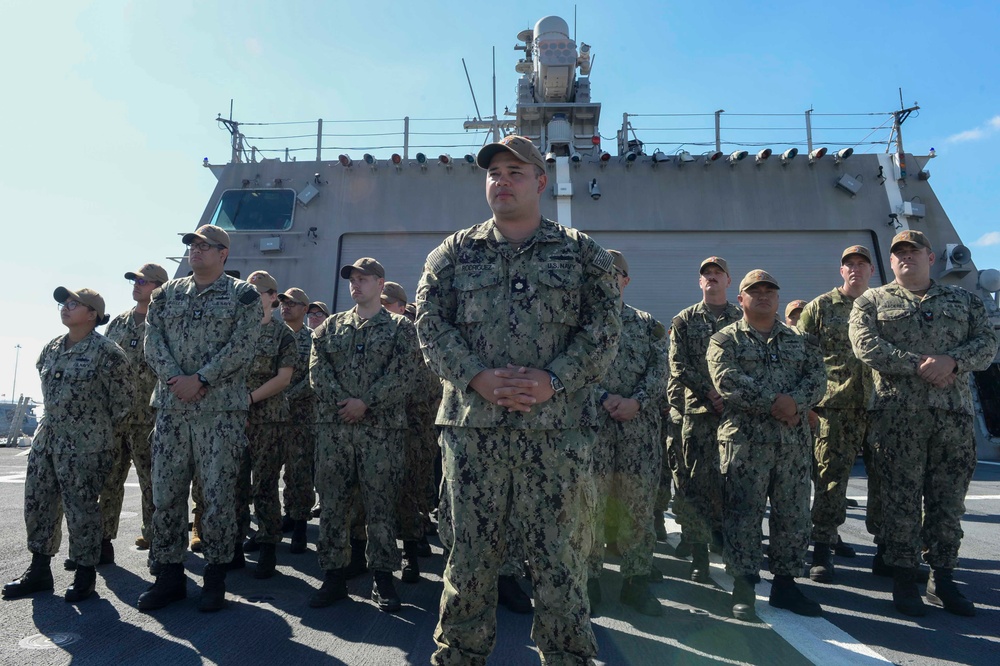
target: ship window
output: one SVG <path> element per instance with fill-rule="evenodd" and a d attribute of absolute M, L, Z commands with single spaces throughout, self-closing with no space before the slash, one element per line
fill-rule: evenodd
<path fill-rule="evenodd" d="M 223 192 L 211 223 L 227 230 L 246 231 L 277 231 L 291 229 L 295 200 L 295 191 L 290 189 L 243 189 Z"/>

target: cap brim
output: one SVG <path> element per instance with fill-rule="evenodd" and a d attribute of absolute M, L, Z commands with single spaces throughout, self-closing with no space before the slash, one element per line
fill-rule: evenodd
<path fill-rule="evenodd" d="M 75 293 L 62 286 L 55 288 L 53 296 L 57 303 L 64 303 L 67 299 L 71 298 L 79 300 L 79 296 Z"/>
<path fill-rule="evenodd" d="M 505 151 L 514 154 L 517 159 L 521 160 L 521 157 L 504 145 L 496 144 L 488 144 L 481 149 L 477 155 L 476 162 L 479 167 L 483 169 L 488 169 L 492 159 L 498 152 Z"/>
<path fill-rule="evenodd" d="M 133 280 L 144 276 L 142 276 L 136 273 L 132 272 L 128 272 L 124 274 L 124 278 L 127 280 Z"/>
<path fill-rule="evenodd" d="M 741 291 L 745 291 L 750 288 L 758 284 L 767 284 L 772 286 L 776 289 L 780 290 L 780 286 L 773 282 L 765 280 L 759 280 L 746 285 L 747 286 L 741 287 Z"/>
<path fill-rule="evenodd" d="M 902 245 L 910 245 L 914 247 L 914 248 L 918 248 L 925 247 L 924 245 L 907 240 L 904 241 L 899 241 L 893 244 L 890 248 L 890 253 L 895 251 L 894 250 L 898 247 Z"/>
<path fill-rule="evenodd" d="M 353 270 L 358 270 L 364 272 L 359 268 L 353 265 L 349 265 L 341 267 L 340 275 L 342 279 L 349 279 L 350 275 Z"/>
<path fill-rule="evenodd" d="M 872 263 L 871 259 L 867 256 L 859 252 L 853 252 L 855 253 L 850 253 L 842 257 L 842 265 L 846 261 L 851 257 L 860 257 L 869 263 Z"/>
<path fill-rule="evenodd" d="M 727 276 L 729 275 L 728 271 L 724 267 L 717 263 L 713 262 L 708 262 L 701 266 L 699 270 L 699 275 L 707 267 L 714 266 L 723 271 Z"/>
<path fill-rule="evenodd" d="M 208 242 L 213 242 L 206 237 L 199 234 L 193 232 L 189 232 L 183 236 L 181 240 L 183 244 L 188 244 L 192 243 L 195 239 L 199 239 Z"/>

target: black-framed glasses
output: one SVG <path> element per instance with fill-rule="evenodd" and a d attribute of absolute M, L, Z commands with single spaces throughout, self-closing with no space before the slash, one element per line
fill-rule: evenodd
<path fill-rule="evenodd" d="M 193 242 L 188 244 L 188 248 L 192 250 L 196 249 L 202 252 L 206 252 L 212 249 L 224 249 L 224 246 L 220 244 L 215 244 L 202 241 L 200 242 Z"/>
<path fill-rule="evenodd" d="M 141 278 L 136 277 L 128 280 L 130 284 L 138 286 L 144 286 L 153 282 L 153 281 L 148 280 Z"/>
<path fill-rule="evenodd" d="M 89 309 L 94 310 L 90 306 L 86 306 L 78 301 L 71 299 L 67 301 L 62 303 L 57 303 L 57 308 L 60 310 L 65 309 L 71 311 L 75 310 L 81 306 L 87 307 Z"/>

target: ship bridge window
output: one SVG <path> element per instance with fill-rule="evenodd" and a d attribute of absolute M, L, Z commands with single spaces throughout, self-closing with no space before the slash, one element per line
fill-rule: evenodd
<path fill-rule="evenodd" d="M 240 189 L 223 192 L 211 223 L 227 230 L 244 231 L 283 231 L 291 228 L 295 202 L 295 191 L 291 189 Z"/>

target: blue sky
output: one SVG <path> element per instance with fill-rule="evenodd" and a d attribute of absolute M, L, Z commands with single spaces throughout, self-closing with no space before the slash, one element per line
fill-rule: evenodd
<path fill-rule="evenodd" d="M 132 305 L 122 274 L 152 260 L 174 269 L 164 257 L 180 254 L 179 232 L 194 228 L 214 187 L 214 177 L 199 165 L 203 157 L 222 164 L 229 158 L 228 137 L 213 120 L 235 100 L 235 118 L 245 121 L 335 120 L 386 118 L 467 118 L 475 113 L 460 59 L 465 58 L 482 112 L 491 108 L 491 48 L 496 46 L 498 107 L 514 104 L 516 33 L 551 13 L 573 22 L 573 3 L 517 0 L 500 4 L 444 2 L 190 2 L 6 3 L 0 37 L 5 95 L 0 114 L 4 130 L 0 180 L 6 238 L 0 272 L 13 308 L 0 333 L 0 394 L 10 399 L 17 343 L 21 345 L 17 390 L 40 399 L 34 362 L 44 342 L 64 332 L 51 293 L 57 285 L 98 288 L 114 314 Z M 818 113 L 888 112 L 898 108 L 900 86 L 904 103 L 922 107 L 904 126 L 906 151 L 924 155 L 933 146 L 939 156 L 929 164 L 934 188 L 980 268 L 1000 268 L 1000 79 L 997 75 L 1000 4 L 995 2 L 825 3 L 793 2 L 582 2 L 577 3 L 577 39 L 593 46 L 593 98 L 603 103 L 601 132 L 610 146 L 623 113 L 801 113 L 811 107 Z"/>

